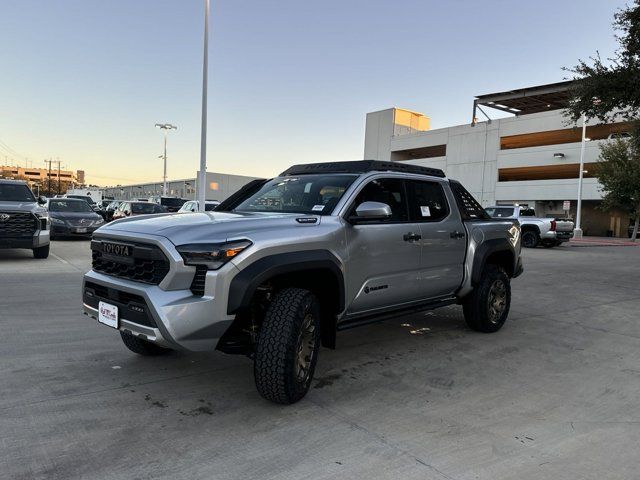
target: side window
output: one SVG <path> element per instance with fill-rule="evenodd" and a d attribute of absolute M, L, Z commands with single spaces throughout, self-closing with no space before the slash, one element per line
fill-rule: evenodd
<path fill-rule="evenodd" d="M 448 205 L 444 191 L 442 187 L 438 182 L 414 180 L 407 183 L 410 193 L 410 203 L 411 219 L 421 222 L 436 222 L 442 220 L 448 215 L 449 211 Z"/>
<path fill-rule="evenodd" d="M 355 215 L 355 211 L 358 205 L 366 201 L 372 201 L 384 203 L 391 207 L 392 215 L 390 220 L 385 221 L 400 222 L 408 221 L 408 214 L 405 190 L 404 181 L 400 179 L 376 179 L 367 184 L 360 192 L 357 196 L 350 211 L 349 215 Z"/>

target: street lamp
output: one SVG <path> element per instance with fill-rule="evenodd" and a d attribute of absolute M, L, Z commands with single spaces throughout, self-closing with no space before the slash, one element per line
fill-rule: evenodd
<path fill-rule="evenodd" d="M 584 158 L 587 139 L 586 134 L 586 115 L 582 114 L 582 136 L 579 171 L 578 188 L 577 201 L 576 222 L 574 232 L 574 238 L 581 239 L 583 235 L 583 232 L 581 228 L 581 218 L 582 196 L 582 190 L 584 171 Z"/>
<path fill-rule="evenodd" d="M 156 124 L 154 126 L 163 130 L 164 140 L 164 163 L 163 186 L 163 196 L 167 196 L 167 134 L 169 130 L 173 129 L 177 130 L 177 126 L 167 123 L 161 124 Z"/>
<path fill-rule="evenodd" d="M 206 156 L 207 111 L 207 96 L 208 62 L 208 34 L 209 22 L 210 0 L 204 0 L 205 12 L 204 44 L 203 61 L 203 76 L 201 118 L 201 140 L 200 167 L 197 193 L 198 191 L 199 211 L 205 212 L 206 184 L 206 171 L 207 167 Z"/>

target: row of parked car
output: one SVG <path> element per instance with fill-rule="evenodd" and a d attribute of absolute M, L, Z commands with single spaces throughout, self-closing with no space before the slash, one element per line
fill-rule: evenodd
<path fill-rule="evenodd" d="M 36 197 L 24 181 L 4 179 L 0 179 L 0 248 L 25 248 L 33 250 L 35 258 L 48 258 L 50 239 L 65 237 L 83 237 L 90 238 L 95 230 L 110 221 L 133 216 L 163 213 L 188 213 L 198 211 L 198 201 L 171 197 L 161 197 L 153 199 L 123 200 L 105 200 L 96 203 L 90 196 L 70 194 L 47 198 L 43 196 Z M 212 210 L 220 203 L 216 201 L 206 201 L 206 211 Z"/>

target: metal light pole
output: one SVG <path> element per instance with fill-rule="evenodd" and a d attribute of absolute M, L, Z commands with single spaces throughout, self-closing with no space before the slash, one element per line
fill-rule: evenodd
<path fill-rule="evenodd" d="M 200 212 L 205 212 L 206 186 L 206 171 L 207 167 L 206 152 L 207 115 L 207 94 L 208 72 L 208 36 L 209 22 L 210 0 L 204 0 L 205 12 L 204 44 L 203 65 L 202 107 L 201 118 L 201 141 L 200 166 L 197 190 L 198 196 L 198 208 Z"/>
<path fill-rule="evenodd" d="M 164 152 L 163 156 L 164 160 L 163 186 L 163 196 L 167 196 L 167 138 L 168 130 L 175 129 L 177 130 L 177 127 L 168 123 L 163 124 L 155 124 L 156 127 L 163 130 L 164 138 Z"/>
<path fill-rule="evenodd" d="M 580 239 L 583 235 L 583 232 L 581 228 L 581 218 L 582 196 L 582 191 L 584 167 L 584 159 L 586 144 L 586 115 L 582 114 L 582 120 L 583 124 L 582 129 L 582 138 L 580 158 L 579 175 L 578 186 L 577 203 L 576 222 L 574 232 L 574 238 Z"/>

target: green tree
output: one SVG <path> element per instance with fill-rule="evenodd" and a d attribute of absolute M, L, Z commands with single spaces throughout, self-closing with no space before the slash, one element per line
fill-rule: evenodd
<path fill-rule="evenodd" d="M 564 113 L 575 122 L 584 114 L 588 118 L 596 118 L 604 122 L 610 122 L 620 118 L 635 122 L 635 138 L 640 142 L 640 76 L 640 0 L 635 0 L 633 4 L 615 13 L 613 26 L 619 46 L 613 57 L 603 61 L 598 53 L 587 61 L 582 60 L 574 67 L 565 69 L 573 74 L 573 83 L 570 90 L 571 103 Z"/>
<path fill-rule="evenodd" d="M 603 188 L 603 205 L 604 209 L 615 208 L 620 208 L 635 216 L 635 223 L 631 239 L 636 242 L 640 220 L 640 151 L 636 143 L 628 140 L 618 139 L 601 144 L 599 161 L 596 165 L 595 174 Z"/>

